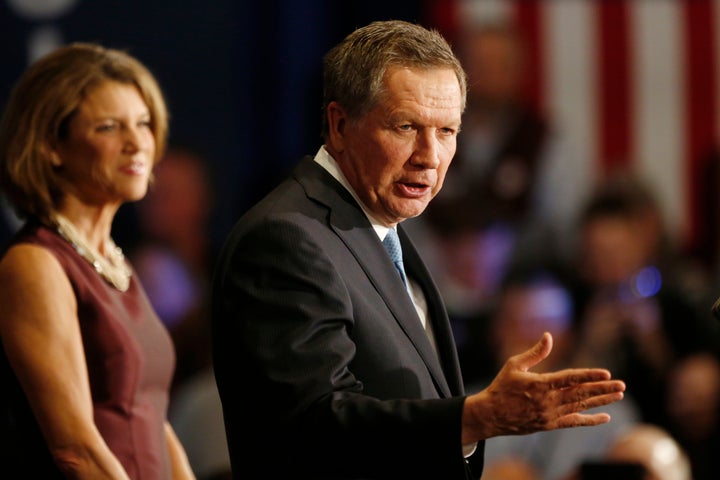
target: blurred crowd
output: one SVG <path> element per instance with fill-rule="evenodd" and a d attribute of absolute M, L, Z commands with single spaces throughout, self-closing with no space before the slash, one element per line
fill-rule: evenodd
<path fill-rule="evenodd" d="M 572 166 L 583 162 L 569 157 L 553 122 L 524 98 L 525 54 L 521 36 L 511 26 L 492 24 L 462 31 L 458 49 L 469 77 L 468 101 L 457 153 L 441 191 L 422 216 L 407 222 L 443 293 L 457 339 L 463 373 L 469 391 L 489 383 L 505 358 L 529 348 L 545 330 L 554 335 L 554 349 L 544 368 L 554 370 L 565 367 L 605 367 L 627 382 L 626 400 L 606 408 L 614 420 L 594 430 L 572 429 L 537 435 L 498 437 L 487 441 L 485 480 L 577 480 L 597 478 L 636 478 L 664 480 L 700 480 L 720 478 L 720 464 L 711 457 L 720 447 L 720 324 L 709 311 L 720 289 L 717 280 L 718 268 L 706 251 L 701 257 L 672 242 L 656 192 L 641 175 L 629 169 L 591 177 Z M 720 210 L 719 202 L 706 206 L 711 224 Z"/>
<path fill-rule="evenodd" d="M 467 390 L 473 390 L 490 381 L 503 360 L 532 346 L 546 330 L 554 335 L 554 350 L 543 368 L 606 367 L 628 384 L 626 399 L 608 408 L 614 420 L 598 429 L 573 429 L 519 437 L 500 437 L 487 441 L 485 480 L 582 480 L 594 478 L 650 478 L 660 480 L 704 480 L 720 478 L 720 465 L 712 456 L 720 450 L 720 325 L 709 310 L 720 290 L 718 265 L 699 261 L 670 240 L 655 192 L 631 170 L 592 180 L 572 168 L 579 162 L 568 158 L 550 120 L 523 99 L 524 55 L 522 40 L 510 26 L 494 26 L 463 32 L 458 49 L 469 77 L 468 104 L 455 158 L 442 191 L 422 216 L 407 223 L 444 296 L 456 336 Z M 215 251 L 206 234 L 213 209 L 213 175 L 201 153 L 177 146 L 170 148 L 155 170 L 155 180 L 146 198 L 133 207 L 133 221 L 116 227 L 133 230 L 117 236 L 133 240 L 124 246 L 156 309 L 175 339 L 178 361 L 169 417 L 200 480 L 229 479 L 229 464 L 220 407 L 211 367 L 208 296 Z M 3 208 L 1 228 L 11 231 L 15 222 Z M 714 217 L 720 210 L 720 202 L 707 207 Z"/>

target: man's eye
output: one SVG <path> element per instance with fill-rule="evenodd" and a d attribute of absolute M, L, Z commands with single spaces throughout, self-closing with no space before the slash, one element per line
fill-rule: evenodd
<path fill-rule="evenodd" d="M 399 129 L 404 131 L 408 131 L 412 129 L 412 125 L 408 124 L 404 124 L 406 125 L 401 125 L 398 127 Z"/>
<path fill-rule="evenodd" d="M 108 124 L 102 124 L 97 127 L 97 130 L 100 131 L 111 131 L 115 129 L 115 124 L 111 123 L 106 123 Z"/>

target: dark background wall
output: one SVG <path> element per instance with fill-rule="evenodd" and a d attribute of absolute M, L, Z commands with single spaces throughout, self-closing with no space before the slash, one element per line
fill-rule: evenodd
<path fill-rule="evenodd" d="M 33 56 L 33 45 L 43 38 L 50 42 L 95 41 L 111 47 L 125 49 L 145 63 L 155 73 L 165 92 L 171 113 L 170 143 L 191 146 L 207 156 L 218 188 L 213 231 L 209 232 L 216 240 L 222 237 L 238 215 L 263 193 L 304 154 L 314 153 L 320 144 L 320 73 L 322 55 L 335 43 L 355 28 L 373 20 L 395 18 L 424 22 L 421 1 L 395 1 L 270 0 L 258 1 L 208 0 L 0 0 L 0 106 L 4 106 L 13 83 Z M 132 211 L 124 208 L 117 223 L 132 222 Z M 123 229 L 117 227 L 115 235 L 122 241 Z"/>

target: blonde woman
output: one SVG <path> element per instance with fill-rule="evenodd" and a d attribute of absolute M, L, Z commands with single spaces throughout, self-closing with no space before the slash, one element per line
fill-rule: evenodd
<path fill-rule="evenodd" d="M 136 59 L 123 52 L 91 44 L 74 44 L 59 48 L 30 66 L 15 85 L 0 127 L 0 187 L 26 223 L 9 244 L 0 261 L 0 437 L 0 475 L 4 478 L 143 479 L 194 479 L 184 451 L 166 419 L 170 384 L 176 362 L 170 337 L 151 306 L 133 270 L 111 238 L 112 221 L 122 203 L 139 200 L 145 195 L 154 165 L 165 147 L 168 117 L 162 93 L 152 74 Z"/>

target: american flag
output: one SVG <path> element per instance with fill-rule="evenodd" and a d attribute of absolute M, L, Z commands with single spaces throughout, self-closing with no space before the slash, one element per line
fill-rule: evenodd
<path fill-rule="evenodd" d="M 577 160 L 587 162 L 594 178 L 601 178 L 619 168 L 632 170 L 645 179 L 658 195 L 670 234 L 682 246 L 690 250 L 707 234 L 708 224 L 716 218 L 720 203 L 703 198 L 700 186 L 709 154 L 718 146 L 718 75 L 720 31 L 720 0 L 438 0 L 429 3 L 431 18 L 437 28 L 452 40 L 463 22 L 508 20 L 516 23 L 525 35 L 530 49 L 529 97 L 549 117 L 555 128 L 583 154 Z"/>

